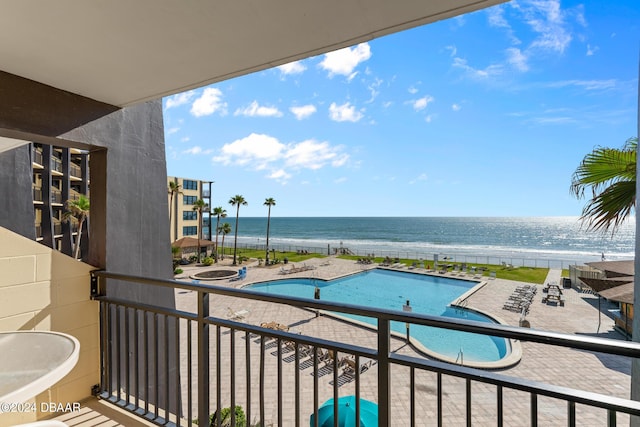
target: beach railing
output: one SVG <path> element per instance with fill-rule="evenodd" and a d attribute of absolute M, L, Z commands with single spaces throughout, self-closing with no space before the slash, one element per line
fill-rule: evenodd
<path fill-rule="evenodd" d="M 96 395 L 134 414 L 161 425 L 190 426 L 197 419 L 202 426 L 210 415 L 228 407 L 243 406 L 246 419 L 252 425 L 306 425 L 312 413 L 317 421 L 320 404 L 330 396 L 336 400 L 346 393 L 378 402 L 378 426 L 403 425 L 421 425 L 427 418 L 435 425 L 505 425 L 516 416 L 522 424 L 539 425 L 628 424 L 630 416 L 640 416 L 640 402 L 627 399 L 628 391 L 606 390 L 606 394 L 540 382 L 538 372 L 518 370 L 519 377 L 509 371 L 495 372 L 403 354 L 392 350 L 391 322 L 395 321 L 500 337 L 532 343 L 618 357 L 624 359 L 640 357 L 640 344 L 581 335 L 572 335 L 493 324 L 300 298 L 284 297 L 241 289 L 125 275 L 96 270 L 92 273 L 91 296 L 100 303 L 100 384 L 95 387 Z M 370 346 L 357 345 L 346 340 L 320 338 L 290 331 L 287 324 L 272 328 L 230 319 L 214 311 L 226 312 L 227 304 L 219 301 L 230 297 L 239 304 L 279 304 L 279 309 L 337 312 L 374 318 L 377 322 L 376 331 L 362 332 L 375 334 Z M 133 302 L 106 296 L 111 281 L 167 287 L 192 296 L 193 308 L 182 310 Z M 594 375 L 594 380 L 583 384 L 599 384 L 598 374 L 587 369 L 582 372 L 585 378 Z M 236 411 L 231 411 L 231 425 L 236 425 Z M 361 409 L 358 403 L 355 409 L 356 417 Z"/>
<path fill-rule="evenodd" d="M 341 254 L 341 249 L 346 249 L 350 255 L 361 256 L 369 256 L 373 253 L 376 257 L 386 257 L 427 261 L 433 264 L 434 260 L 434 254 L 430 253 L 414 251 L 397 251 L 365 249 L 361 249 L 352 247 L 328 246 L 323 247 L 299 245 L 279 244 L 270 244 L 270 248 L 278 252 L 292 252 L 305 251 L 312 253 L 323 255 L 337 255 Z M 450 257 L 453 262 L 457 263 L 503 265 L 503 263 L 518 267 L 551 268 L 569 269 L 570 265 L 584 265 L 584 261 L 572 260 L 561 260 L 504 256 L 493 256 L 449 253 L 447 254 L 438 254 L 440 262 L 444 256 Z M 267 246 L 261 244 L 243 243 L 238 243 L 238 248 L 265 251 Z M 229 251 L 228 246 L 224 251 Z M 232 254 L 233 248 L 230 249 Z"/>

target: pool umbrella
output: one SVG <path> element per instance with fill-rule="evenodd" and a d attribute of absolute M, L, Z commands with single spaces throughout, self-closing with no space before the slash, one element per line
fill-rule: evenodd
<path fill-rule="evenodd" d="M 338 426 L 343 427 L 367 427 L 378 426 L 378 405 L 368 400 L 360 399 L 360 422 L 356 425 L 356 400 L 355 396 L 351 395 L 342 397 L 338 399 Z M 334 398 L 325 401 L 322 406 L 318 408 L 318 427 L 334 427 Z M 314 414 L 311 414 L 310 421 L 310 426 L 314 427 Z"/>

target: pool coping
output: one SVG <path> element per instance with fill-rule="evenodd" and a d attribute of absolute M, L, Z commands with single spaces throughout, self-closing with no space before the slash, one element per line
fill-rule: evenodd
<path fill-rule="evenodd" d="M 508 346 L 508 352 L 506 356 L 496 361 L 487 362 L 477 361 L 464 362 L 460 363 L 455 359 L 429 349 L 413 337 L 409 337 L 409 343 L 417 351 L 432 359 L 462 366 L 490 370 L 508 369 L 518 364 L 521 360 L 523 353 L 520 341 L 504 337 Z M 306 276 L 295 276 L 299 279 L 312 279 L 326 282 L 358 274 L 375 269 L 439 277 L 455 280 L 461 280 L 478 283 L 453 301 L 448 305 L 476 312 L 488 317 L 500 325 L 509 325 L 498 316 L 491 314 L 477 308 L 461 304 L 489 283 L 485 279 L 484 281 L 432 274 L 427 272 L 374 267 L 375 268 L 352 272 L 327 278 L 321 278 Z M 333 312 L 318 309 L 318 313 L 370 330 L 377 331 L 376 326 L 337 314 Z M 392 336 L 406 341 L 406 334 L 390 330 Z M 246 283 L 242 288 L 261 283 L 261 282 Z M 272 279 L 268 281 L 288 280 L 284 278 L 280 279 Z"/>

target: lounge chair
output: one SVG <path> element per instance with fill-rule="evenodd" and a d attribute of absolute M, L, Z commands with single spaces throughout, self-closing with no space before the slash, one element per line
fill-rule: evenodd
<path fill-rule="evenodd" d="M 358 366 L 356 366 L 356 360 L 351 356 L 345 356 L 341 361 L 343 368 L 345 374 L 352 376 L 356 375 L 356 371 L 359 371 L 359 373 L 362 373 L 369 369 L 373 364 L 374 360 L 364 357 L 360 357 L 359 360 Z"/>
<path fill-rule="evenodd" d="M 228 309 L 227 318 L 231 320 L 243 320 L 249 312 L 248 310 L 243 310 L 235 311 L 230 307 L 228 307 Z"/>

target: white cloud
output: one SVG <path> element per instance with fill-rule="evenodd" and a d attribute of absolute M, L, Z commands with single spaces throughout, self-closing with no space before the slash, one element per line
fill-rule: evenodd
<path fill-rule="evenodd" d="M 181 137 L 180 142 L 184 142 L 182 143 L 190 141 L 190 137 L 186 136 L 182 138 Z"/>
<path fill-rule="evenodd" d="M 319 65 L 320 67 L 329 72 L 329 76 L 339 75 L 350 76 L 351 79 L 355 76 L 353 73 L 355 68 L 362 62 L 368 60 L 371 56 L 371 52 L 368 43 L 362 43 L 352 48 L 345 48 L 325 54 L 323 61 Z"/>
<path fill-rule="evenodd" d="M 615 88 L 618 82 L 614 79 L 609 79 L 607 80 L 570 80 L 560 81 L 548 83 L 543 85 L 545 87 L 560 88 L 564 87 L 573 86 L 579 87 L 588 90 L 603 90 Z"/>
<path fill-rule="evenodd" d="M 273 162 L 281 158 L 286 148 L 284 144 L 280 143 L 276 138 L 263 134 L 253 133 L 246 137 L 224 145 L 221 149 L 219 155 L 213 158 L 214 162 L 218 162 L 227 165 L 253 165 L 254 168 L 263 169 L 266 164 Z"/>
<path fill-rule="evenodd" d="M 408 88 L 408 92 L 413 95 L 414 93 L 415 95 L 418 91 L 418 89 L 416 87 L 412 86 Z"/>
<path fill-rule="evenodd" d="M 193 89 L 189 91 L 185 92 L 171 96 L 166 98 L 165 107 L 166 110 L 175 107 L 189 103 L 190 101 L 196 93 Z"/>
<path fill-rule="evenodd" d="M 452 45 L 448 45 L 450 46 L 446 46 L 445 49 L 450 51 L 450 55 L 451 57 L 455 57 L 457 54 L 457 50 L 456 46 Z"/>
<path fill-rule="evenodd" d="M 413 107 L 415 111 L 419 111 L 422 110 L 427 107 L 428 104 L 434 101 L 433 97 L 427 95 L 427 96 L 421 98 L 413 101 L 411 101 Z"/>
<path fill-rule="evenodd" d="M 451 107 L 453 111 L 457 111 L 456 112 L 461 110 L 462 109 L 461 105 L 455 103 L 451 105 L 453 106 Z"/>
<path fill-rule="evenodd" d="M 299 74 L 305 71 L 306 70 L 306 66 L 300 61 L 295 61 L 277 67 L 281 72 L 284 75 L 288 75 Z"/>
<path fill-rule="evenodd" d="M 587 44 L 587 49 L 586 56 L 593 56 L 599 49 L 599 47 L 597 46 L 593 46 L 593 47 L 589 44 Z"/>
<path fill-rule="evenodd" d="M 371 103 L 376 99 L 380 92 L 380 90 L 379 89 L 383 82 L 383 80 L 376 77 L 372 83 L 367 86 L 369 87 L 367 87 L 370 92 L 371 96 L 367 103 Z"/>
<path fill-rule="evenodd" d="M 356 122 L 362 119 L 363 115 L 360 111 L 356 111 L 355 106 L 351 106 L 349 102 L 338 106 L 335 102 L 330 105 L 329 109 L 331 121 L 332 120 L 339 122 L 347 121 Z"/>
<path fill-rule="evenodd" d="M 507 58 L 507 62 L 513 66 L 516 69 L 522 72 L 528 71 L 529 67 L 527 63 L 528 59 L 526 55 L 522 53 L 520 49 L 514 47 L 506 49 Z"/>
<path fill-rule="evenodd" d="M 477 69 L 468 65 L 467 61 L 463 58 L 455 57 L 452 65 L 457 68 L 460 68 L 466 72 L 469 77 L 476 79 L 485 79 L 493 77 L 502 74 L 503 70 L 503 66 L 498 64 L 493 64 L 483 69 Z"/>
<path fill-rule="evenodd" d="M 428 115 L 425 117 L 425 121 L 428 123 L 431 123 L 433 119 L 433 115 Z"/>
<path fill-rule="evenodd" d="M 348 179 L 345 177 L 341 177 L 336 179 L 333 181 L 335 184 L 340 184 L 346 182 Z"/>
<path fill-rule="evenodd" d="M 290 110 L 295 116 L 297 120 L 302 120 L 309 117 L 317 111 L 316 107 L 311 104 L 307 104 L 309 105 L 291 107 Z"/>
<path fill-rule="evenodd" d="M 201 96 L 194 101 L 190 110 L 192 115 L 199 117 L 210 115 L 217 112 L 221 115 L 226 115 L 227 111 L 227 104 L 222 101 L 222 92 L 216 88 L 206 88 L 203 92 Z"/>
<path fill-rule="evenodd" d="M 328 163 L 333 162 L 341 155 L 340 151 L 340 147 L 333 147 L 327 142 L 319 142 L 312 139 L 295 144 L 290 147 L 285 155 L 286 165 L 292 167 L 310 169 L 314 170 L 319 169 Z M 341 165 L 345 163 L 347 159 L 343 159 Z"/>
<path fill-rule="evenodd" d="M 167 129 L 166 134 L 166 135 L 170 135 L 178 132 L 181 129 L 178 127 L 174 127 Z"/>
<path fill-rule="evenodd" d="M 486 9 L 488 17 L 488 21 L 490 25 L 494 27 L 505 28 L 511 28 L 504 16 L 504 6 L 499 5 Z"/>
<path fill-rule="evenodd" d="M 217 156 L 213 157 L 212 161 L 228 166 L 241 166 L 253 170 L 270 170 L 266 177 L 284 183 L 292 177 L 292 171 L 306 169 L 316 170 L 326 166 L 339 167 L 344 166 L 350 158 L 348 154 L 344 153 L 342 146 L 333 146 L 328 142 L 319 142 L 312 139 L 296 143 L 284 144 L 269 135 L 253 133 L 246 137 L 224 145 Z"/>
<path fill-rule="evenodd" d="M 285 184 L 292 178 L 292 175 L 288 173 L 283 169 L 280 169 L 273 171 L 265 177 L 269 178 L 267 179 L 272 179 L 280 183 Z"/>
<path fill-rule="evenodd" d="M 181 153 L 194 155 L 203 154 L 210 154 L 213 150 L 210 149 L 204 150 L 199 146 L 195 146 L 183 151 Z"/>
<path fill-rule="evenodd" d="M 233 115 L 237 116 L 241 115 L 249 117 L 281 117 L 283 114 L 276 107 L 272 107 L 260 106 L 257 101 L 254 100 L 251 104 L 243 109 L 237 109 Z"/>
<path fill-rule="evenodd" d="M 526 22 L 537 35 L 536 39 L 531 43 L 530 47 L 547 51 L 548 50 L 563 53 L 572 40 L 572 36 L 565 21 L 565 17 L 566 13 L 561 8 L 559 0 L 550 0 L 546 1 L 532 1 L 523 3 L 519 8 L 524 14 Z"/>
<path fill-rule="evenodd" d="M 417 177 L 412 180 L 409 181 L 409 184 L 415 184 L 415 183 L 428 180 L 428 177 L 426 173 L 422 173 Z"/>

